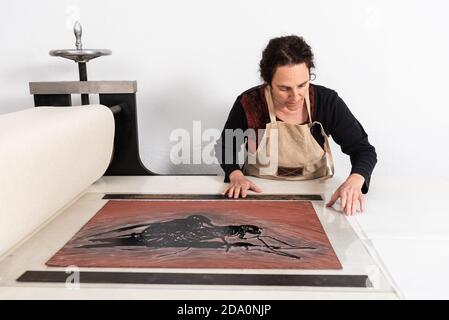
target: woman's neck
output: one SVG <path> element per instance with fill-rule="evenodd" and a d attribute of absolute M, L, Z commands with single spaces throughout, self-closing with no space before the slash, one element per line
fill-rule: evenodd
<path fill-rule="evenodd" d="M 279 107 L 275 105 L 274 104 L 275 113 L 278 118 L 287 123 L 300 124 L 307 122 L 308 118 L 308 116 L 307 109 L 305 105 L 295 110 L 291 110 L 284 106 Z"/>

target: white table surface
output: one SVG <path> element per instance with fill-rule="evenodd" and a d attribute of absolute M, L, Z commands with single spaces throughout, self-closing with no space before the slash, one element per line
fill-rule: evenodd
<path fill-rule="evenodd" d="M 445 249 L 449 241 L 449 219 L 446 213 L 445 204 L 449 189 L 449 178 L 390 178 L 374 177 L 367 197 L 367 209 L 365 214 L 347 218 L 333 209 L 326 209 L 323 202 L 313 202 L 321 221 L 325 220 L 325 228 L 340 258 L 348 256 L 344 263 L 347 272 L 358 271 L 362 263 L 353 258 L 354 254 L 364 256 L 357 242 L 352 248 L 341 249 L 347 244 L 341 234 L 355 232 L 372 259 L 385 271 L 381 273 L 394 288 L 382 282 L 377 290 L 362 291 L 345 289 L 338 292 L 331 290 L 312 290 L 301 288 L 216 287 L 212 289 L 206 286 L 179 286 L 175 289 L 165 286 L 143 286 L 113 285 L 100 287 L 96 286 L 85 286 L 78 290 L 68 290 L 56 285 L 31 284 L 23 286 L 12 283 L 12 278 L 17 276 L 17 272 L 35 267 L 52 270 L 42 266 L 42 257 L 49 258 L 59 244 L 52 243 L 51 230 L 57 230 L 69 240 L 89 216 L 93 215 L 102 205 L 101 193 L 170 193 L 193 194 L 198 193 L 213 194 L 220 193 L 225 186 L 221 177 L 205 176 L 154 176 L 150 177 L 104 177 L 91 186 L 85 193 L 61 210 L 60 214 L 14 250 L 0 264 L 0 299 L 11 298 L 66 298 L 70 299 L 88 298 L 181 299 L 223 298 L 244 299 L 358 298 L 375 299 L 413 298 L 449 298 L 447 288 L 449 284 L 444 273 L 449 267 L 449 250 Z M 326 201 L 342 181 L 339 177 L 324 181 L 308 181 L 300 182 L 276 181 L 251 178 L 266 193 L 323 194 Z M 27 257 L 32 250 L 39 253 L 33 261 Z M 345 229 L 345 224 L 352 226 L 351 230 Z M 81 212 L 86 212 L 86 216 L 82 219 Z"/>

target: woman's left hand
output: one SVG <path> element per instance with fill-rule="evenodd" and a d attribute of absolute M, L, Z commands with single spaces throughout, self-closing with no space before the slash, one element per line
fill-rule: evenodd
<path fill-rule="evenodd" d="M 347 215 L 352 215 L 356 213 L 357 207 L 357 203 L 360 202 L 360 211 L 363 212 L 365 211 L 365 199 L 363 194 L 361 190 L 365 180 L 363 176 L 355 173 L 350 175 L 342 185 L 335 191 L 330 200 L 326 205 L 326 207 L 331 207 L 340 197 L 341 203 L 340 207 L 341 211 Z"/>

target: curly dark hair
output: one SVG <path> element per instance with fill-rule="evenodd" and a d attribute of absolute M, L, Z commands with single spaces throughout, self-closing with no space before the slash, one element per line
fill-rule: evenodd
<path fill-rule="evenodd" d="M 270 40 L 267 46 L 263 51 L 261 60 L 259 65 L 260 67 L 260 73 L 261 77 L 266 83 L 271 84 L 275 72 L 277 67 L 281 66 L 304 63 L 305 62 L 310 72 L 311 68 L 315 68 L 314 61 L 314 56 L 310 46 L 305 42 L 304 38 L 294 35 L 279 37 Z"/>

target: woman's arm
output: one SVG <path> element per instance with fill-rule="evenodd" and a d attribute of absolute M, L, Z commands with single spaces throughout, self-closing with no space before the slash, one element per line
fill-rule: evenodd
<path fill-rule="evenodd" d="M 241 165 L 238 161 L 238 154 L 244 145 L 244 141 L 243 136 L 236 139 L 234 137 L 235 129 L 242 133 L 247 130 L 247 122 L 245 113 L 238 97 L 233 106 L 226 122 L 220 138 L 215 145 L 215 153 L 221 166 L 225 173 L 225 177 L 224 182 L 229 182 L 229 184 L 221 194 L 231 197 L 237 198 L 241 195 L 244 199 L 247 195 L 247 191 L 252 190 L 256 192 L 261 192 L 262 190 L 258 187 L 245 176 L 241 170 Z M 227 135 L 225 130 L 229 130 Z"/>
<path fill-rule="evenodd" d="M 367 134 L 360 123 L 354 116 L 341 98 L 335 93 L 331 103 L 325 107 L 327 111 L 325 125 L 329 133 L 337 144 L 339 144 L 343 152 L 349 155 L 352 167 L 349 177 L 344 181 L 334 193 L 326 206 L 331 207 L 340 198 L 341 202 L 340 207 L 343 212 L 348 215 L 355 214 L 357 207 L 357 203 L 359 203 L 361 212 L 365 212 L 365 200 L 364 195 L 368 192 L 371 174 L 377 162 L 377 155 L 374 147 L 369 143 Z"/>
<path fill-rule="evenodd" d="M 244 140 L 242 139 L 234 139 L 230 140 L 230 135 L 226 135 L 226 130 L 242 130 L 243 132 L 247 130 L 247 125 L 246 116 L 240 101 L 240 95 L 236 100 L 230 112 L 227 120 L 222 131 L 220 139 L 215 143 L 215 154 L 219 162 L 219 163 L 225 174 L 224 182 L 229 182 L 230 180 L 229 174 L 236 170 L 241 170 L 242 165 L 238 161 L 238 154 L 244 144 L 238 144 Z"/>
<path fill-rule="evenodd" d="M 351 174 L 358 174 L 364 178 L 364 182 L 362 188 L 364 194 L 368 192 L 371 174 L 377 162 L 377 155 L 374 147 L 369 143 L 368 136 L 364 129 L 360 123 L 351 112 L 342 99 L 335 93 L 333 101 L 333 105 L 329 106 L 326 115 L 325 128 L 332 137 L 335 142 L 340 145 L 342 152 L 350 156 L 351 166 Z"/>

